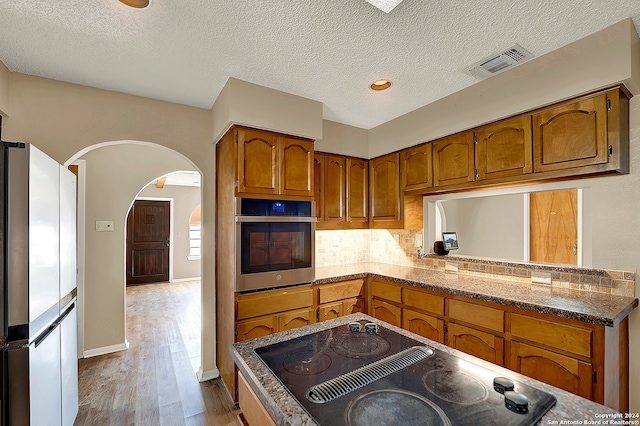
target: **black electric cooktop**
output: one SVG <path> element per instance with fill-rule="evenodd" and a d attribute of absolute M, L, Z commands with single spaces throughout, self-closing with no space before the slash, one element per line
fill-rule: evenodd
<path fill-rule="evenodd" d="M 380 326 L 369 326 L 371 333 L 365 331 L 365 321 L 361 321 L 351 327 L 342 326 L 283 342 L 255 349 L 257 354 L 319 425 L 479 425 L 534 425 L 556 404 L 556 398 L 550 394 L 503 376 L 491 370 L 439 350 Z"/>

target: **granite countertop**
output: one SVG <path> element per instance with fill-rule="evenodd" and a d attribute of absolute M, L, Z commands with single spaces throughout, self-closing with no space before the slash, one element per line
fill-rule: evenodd
<path fill-rule="evenodd" d="M 313 425 L 317 424 L 255 353 L 254 349 L 342 325 L 362 319 L 379 323 L 382 322 L 364 314 L 353 314 L 347 316 L 263 337 L 234 344 L 230 349 L 231 355 L 240 371 L 264 406 L 278 425 Z M 490 363 L 396 327 L 385 323 L 386 328 L 424 343 L 438 349 L 492 370 L 498 374 L 509 377 L 552 394 L 557 398 L 557 403 L 543 418 L 539 424 L 561 424 L 560 421 L 579 421 L 583 424 L 587 421 L 597 421 L 607 414 L 616 414 L 616 411 L 588 400 Z"/>
<path fill-rule="evenodd" d="M 360 263 L 315 268 L 315 284 L 322 284 L 357 278 L 373 277 L 450 294 L 462 296 L 503 305 L 611 327 L 616 325 L 638 306 L 637 298 L 561 288 L 544 285 L 486 278 L 469 275 L 443 272 L 427 269 L 378 263 Z"/>

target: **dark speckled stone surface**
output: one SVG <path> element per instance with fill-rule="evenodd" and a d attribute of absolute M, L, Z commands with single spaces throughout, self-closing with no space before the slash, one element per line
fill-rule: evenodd
<path fill-rule="evenodd" d="M 553 287 L 542 285 L 485 278 L 460 274 L 442 272 L 426 269 L 377 263 L 362 263 L 327 267 L 316 267 L 315 283 L 322 284 L 357 278 L 373 277 L 450 294 L 462 296 L 503 305 L 611 327 L 626 317 L 638 304 L 638 298 L 619 296 Z"/>
<path fill-rule="evenodd" d="M 292 339 L 304 335 L 347 324 L 352 321 L 363 319 L 380 323 L 380 321 L 363 314 L 354 314 L 347 316 L 276 334 L 234 344 L 229 350 L 236 364 L 262 403 L 278 425 L 313 425 L 317 424 L 271 372 L 254 351 L 256 348 Z M 581 421 L 584 425 L 586 420 L 593 421 L 599 420 L 598 415 L 615 414 L 616 411 L 559 389 L 474 357 L 385 323 L 386 328 L 405 335 L 446 352 L 493 370 L 503 376 L 507 376 L 552 394 L 557 398 L 557 404 L 543 418 L 539 425 L 558 424 L 562 421 Z"/>

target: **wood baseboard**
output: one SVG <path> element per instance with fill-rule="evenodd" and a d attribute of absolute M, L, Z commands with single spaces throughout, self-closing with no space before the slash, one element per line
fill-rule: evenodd
<path fill-rule="evenodd" d="M 129 349 L 129 343 L 126 339 L 125 342 L 118 344 L 87 350 L 83 352 L 83 358 L 88 358 L 107 354 L 121 351 Z"/>

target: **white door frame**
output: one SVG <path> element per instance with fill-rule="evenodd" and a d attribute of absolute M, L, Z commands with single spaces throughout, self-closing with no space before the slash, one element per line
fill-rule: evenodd
<path fill-rule="evenodd" d="M 85 277 L 85 221 L 86 209 L 85 205 L 86 201 L 86 161 L 82 159 L 77 159 L 72 164 L 78 166 L 77 187 L 77 287 L 77 319 L 78 337 L 77 342 L 78 358 L 84 358 L 84 327 Z"/>

